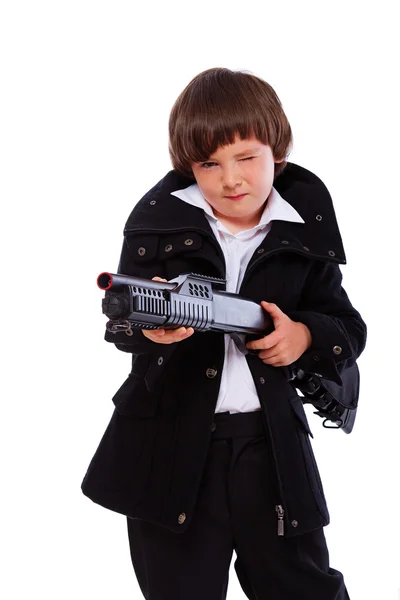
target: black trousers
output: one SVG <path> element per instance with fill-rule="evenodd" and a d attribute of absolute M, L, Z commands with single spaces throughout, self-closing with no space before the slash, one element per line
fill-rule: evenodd
<path fill-rule="evenodd" d="M 261 411 L 245 413 L 216 413 L 215 418 L 216 429 L 212 434 L 209 451 L 192 522 L 185 533 L 179 534 L 140 519 L 127 519 L 131 557 L 138 583 L 146 600 L 226 600 L 229 572 L 233 551 L 237 552 L 234 567 L 245 596 L 252 600 L 349 600 L 342 574 L 329 566 L 329 556 L 323 528 L 296 537 L 288 538 L 277 535 L 277 517 L 275 506 L 279 504 L 272 465 L 266 440 Z"/>

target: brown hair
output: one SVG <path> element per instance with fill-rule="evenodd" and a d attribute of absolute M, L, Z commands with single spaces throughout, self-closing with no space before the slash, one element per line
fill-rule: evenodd
<path fill-rule="evenodd" d="M 236 132 L 243 140 L 253 135 L 262 143 L 270 146 L 275 160 L 286 158 L 292 145 L 292 131 L 277 94 L 269 84 L 254 75 L 244 71 L 235 71 L 225 68 L 210 68 L 195 76 L 177 98 L 171 110 L 169 121 L 169 151 L 172 164 L 174 169 L 190 178 L 195 179 L 190 165 L 194 162 L 205 162 L 221 146 L 233 143 Z M 283 171 L 287 164 L 285 159 L 282 163 L 275 163 L 274 180 Z"/>

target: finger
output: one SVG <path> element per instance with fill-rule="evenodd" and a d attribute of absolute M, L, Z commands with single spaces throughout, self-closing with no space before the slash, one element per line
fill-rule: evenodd
<path fill-rule="evenodd" d="M 261 360 L 270 362 L 274 362 L 277 360 L 279 360 L 279 354 L 275 353 L 260 352 L 259 355 L 258 355 Z"/>
<path fill-rule="evenodd" d="M 153 341 L 160 342 L 158 343 L 168 344 L 181 341 L 189 337 L 193 334 L 195 330 L 191 327 L 187 328 L 183 327 L 180 327 L 176 329 L 166 329 L 162 327 L 154 330 L 148 330 L 142 329 L 143 333 Z"/>
<path fill-rule="evenodd" d="M 282 362 L 282 360 L 279 355 L 273 355 L 275 356 L 265 357 L 260 357 L 262 361 L 264 364 L 268 364 L 270 366 L 281 366 Z"/>
<path fill-rule="evenodd" d="M 178 335 L 182 336 L 190 335 L 194 333 L 194 329 L 191 327 L 188 328 L 182 327 L 177 330 L 176 331 Z"/>
<path fill-rule="evenodd" d="M 163 344 L 170 344 L 184 339 L 185 335 L 183 334 L 177 334 L 175 330 L 173 331 L 161 329 L 149 330 L 143 329 L 142 331 L 144 335 L 152 341 Z"/>
<path fill-rule="evenodd" d="M 172 343 L 179 342 L 185 339 L 191 335 L 194 331 L 192 328 L 188 329 L 182 327 L 179 328 L 174 330 L 167 330 L 165 335 L 159 340 L 168 343 Z"/>
<path fill-rule="evenodd" d="M 273 303 L 269 303 L 265 301 L 261 301 L 261 306 L 268 312 L 270 316 L 275 322 L 281 320 L 287 316 L 277 305 Z"/>
<path fill-rule="evenodd" d="M 276 330 L 270 334 L 258 340 L 252 341 L 247 343 L 246 346 L 247 348 L 257 350 L 264 350 L 272 348 L 276 345 L 281 341 L 280 333 Z"/>
<path fill-rule="evenodd" d="M 278 359 L 271 360 L 267 362 L 264 363 L 270 365 L 268 366 L 279 367 L 287 366 L 292 363 L 289 361 L 284 361 L 284 360 L 280 358 L 276 358 Z"/>
<path fill-rule="evenodd" d="M 179 327 L 178 329 L 172 330 L 167 331 L 166 334 L 170 336 L 171 339 L 178 341 L 193 334 L 195 330 L 191 327 L 187 328 L 183 327 Z"/>
<path fill-rule="evenodd" d="M 274 303 L 270 303 L 266 301 L 262 301 L 261 303 L 264 307 L 268 309 L 269 312 L 274 312 L 278 314 L 279 313 L 284 314 L 278 306 Z"/>
<path fill-rule="evenodd" d="M 263 358 L 272 358 L 276 356 L 281 354 L 281 348 L 277 343 L 276 345 L 266 349 L 261 350 L 258 355 Z"/>

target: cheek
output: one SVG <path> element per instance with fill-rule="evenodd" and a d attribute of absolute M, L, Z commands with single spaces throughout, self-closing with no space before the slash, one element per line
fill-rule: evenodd
<path fill-rule="evenodd" d="M 252 174 L 252 182 L 253 186 L 258 192 L 263 194 L 270 189 L 273 182 L 274 170 L 270 171 L 269 169 L 264 168 L 260 168 Z"/>
<path fill-rule="evenodd" d="M 218 191 L 217 182 L 211 177 L 207 177 L 207 181 L 203 182 L 203 185 L 199 186 L 203 194 L 206 198 L 210 198 L 210 199 L 219 197 L 218 196 Z"/>
<path fill-rule="evenodd" d="M 203 186 L 201 189 L 202 194 L 203 196 L 209 203 L 212 202 L 214 197 L 211 188 L 210 190 L 210 186 Z"/>
<path fill-rule="evenodd" d="M 215 202 L 215 191 L 213 194 L 212 187 L 212 186 L 204 184 L 201 185 L 198 181 L 199 188 L 202 195 L 211 206 L 214 206 Z"/>

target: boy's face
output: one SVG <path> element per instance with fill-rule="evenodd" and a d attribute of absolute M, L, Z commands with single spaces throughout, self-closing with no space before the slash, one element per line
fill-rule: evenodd
<path fill-rule="evenodd" d="M 237 135 L 232 145 L 219 147 L 206 163 L 192 163 L 193 173 L 201 191 L 208 203 L 212 206 L 215 216 L 237 228 L 250 228 L 258 224 L 267 199 L 271 191 L 274 177 L 274 158 L 270 147 L 260 142 L 257 138 L 253 137 L 243 140 Z M 235 200 L 229 197 L 245 194 L 242 198 Z"/>

